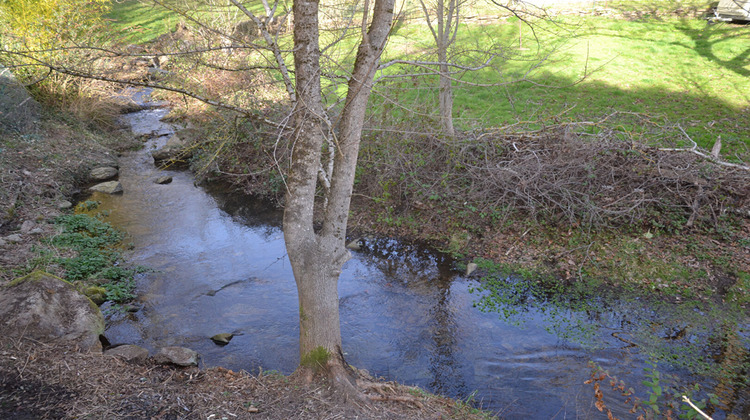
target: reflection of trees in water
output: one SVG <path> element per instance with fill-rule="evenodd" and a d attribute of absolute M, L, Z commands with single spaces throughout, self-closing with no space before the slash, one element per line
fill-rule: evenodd
<path fill-rule="evenodd" d="M 451 286 L 455 275 L 452 269 L 452 260 L 446 256 L 433 253 L 420 246 L 405 245 L 393 240 L 362 240 L 364 258 L 382 274 L 382 281 L 386 287 L 402 287 L 410 293 L 414 302 L 406 308 L 401 307 L 397 310 L 408 310 L 421 311 L 423 329 L 417 337 L 409 337 L 410 341 L 401 346 L 405 348 L 416 346 L 419 350 L 428 352 L 427 357 L 432 378 L 427 386 L 434 392 L 460 396 L 468 395 L 464 377 L 461 371 L 461 362 L 456 357 L 459 343 L 457 339 L 458 328 L 451 299 Z"/>

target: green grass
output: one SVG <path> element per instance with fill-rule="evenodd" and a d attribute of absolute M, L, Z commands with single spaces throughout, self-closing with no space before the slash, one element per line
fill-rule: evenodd
<path fill-rule="evenodd" d="M 455 86 L 454 117 L 458 128 L 497 127 L 524 122 L 523 127 L 534 128 L 555 123 L 596 122 L 616 111 L 620 114 L 597 126 L 588 126 L 589 132 L 614 128 L 624 132 L 625 139 L 653 144 L 690 145 L 683 132 L 705 149 L 710 149 L 721 135 L 723 158 L 745 162 L 750 155 L 750 92 L 749 25 L 713 24 L 696 17 L 654 16 L 658 10 L 675 10 L 674 6 L 666 9 L 664 1 L 648 2 L 614 2 L 608 6 L 625 11 L 643 10 L 645 17 L 635 20 L 597 16 L 561 16 L 555 22 L 535 21 L 536 40 L 527 26 L 521 26 L 524 50 L 519 50 L 519 26 L 515 18 L 502 17 L 489 25 L 464 24 L 459 33 L 458 48 L 469 49 L 493 44 L 504 48 L 503 59 L 496 59 L 497 68 L 484 70 L 465 79 L 483 83 L 511 82 L 526 75 L 527 81 L 492 87 Z M 379 85 L 371 107 L 374 116 L 382 116 L 385 124 L 403 125 L 423 118 L 428 126 L 434 126 L 437 110 L 437 82 L 435 77 L 401 78 L 387 85 Z M 180 16 L 144 2 L 132 0 L 114 4 L 109 18 L 113 20 L 112 28 L 126 33 L 129 42 L 145 42 L 174 27 Z M 430 60 L 434 42 L 419 13 L 412 12 L 408 21 L 398 27 L 389 40 L 383 60 L 401 58 Z M 345 62 L 353 60 L 355 39 L 347 39 L 326 54 Z M 417 116 L 386 103 L 383 94 L 418 112 Z M 703 10 L 705 5 L 699 1 L 681 2 L 681 10 Z M 235 21 L 244 17 L 224 8 L 219 14 Z M 195 7 L 190 14 L 208 20 L 208 10 Z M 343 92 L 344 86 L 324 88 L 327 94 Z M 387 72 L 414 72 L 414 69 L 391 67 Z M 482 7 L 481 11 L 496 17 L 502 13 Z M 336 38 L 337 34 L 324 32 L 322 38 Z M 283 46 L 291 42 L 289 35 L 279 41 Z"/>
<path fill-rule="evenodd" d="M 525 51 L 518 51 L 518 26 L 513 19 L 490 27 L 464 27 L 462 46 L 495 43 L 505 45 L 509 58 L 496 71 L 484 70 L 475 81 L 486 83 L 509 81 L 519 78 L 549 50 L 557 49 L 540 67 L 530 73 L 529 81 L 494 87 L 455 86 L 454 110 L 457 125 L 467 128 L 478 126 L 503 126 L 522 121 L 570 122 L 596 121 L 615 111 L 644 114 L 653 122 L 671 129 L 671 139 L 684 138 L 676 123 L 702 147 L 709 149 L 721 134 L 724 157 L 737 159 L 748 158 L 750 109 L 750 63 L 748 59 L 750 27 L 723 23 L 713 24 L 694 18 L 670 18 L 636 21 L 588 16 L 581 18 L 563 18 L 564 29 L 574 31 L 572 35 L 557 35 L 550 31 L 557 29 L 548 22 L 538 22 L 539 44 L 534 44 L 529 29 L 523 26 Z M 407 104 L 429 104 L 425 108 L 435 116 L 437 102 L 435 77 L 424 81 L 417 90 L 410 81 L 403 81 L 388 93 Z M 396 55 L 409 45 L 411 57 L 430 48 L 429 35 L 415 25 L 397 33 L 389 42 L 390 53 Z M 638 140 L 650 142 L 640 118 L 609 119 L 602 128 L 620 127 Z"/>

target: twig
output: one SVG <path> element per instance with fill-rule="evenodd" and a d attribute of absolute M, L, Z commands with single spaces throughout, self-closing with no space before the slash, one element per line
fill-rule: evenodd
<path fill-rule="evenodd" d="M 711 417 L 706 414 L 693 403 L 687 396 L 683 395 L 682 397 L 683 401 L 687 403 L 702 416 L 706 419 L 709 420 L 713 420 L 712 417 Z"/>

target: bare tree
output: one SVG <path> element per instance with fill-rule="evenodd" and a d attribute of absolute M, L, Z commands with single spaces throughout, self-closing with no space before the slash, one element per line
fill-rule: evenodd
<path fill-rule="evenodd" d="M 370 6 L 366 0 L 361 29 L 361 38 L 341 116 L 333 127 L 326 116 L 321 90 L 321 77 L 318 14 L 318 2 L 295 0 L 294 5 L 294 55 L 297 99 L 294 110 L 294 150 L 291 170 L 287 182 L 288 187 L 284 217 L 285 240 L 298 288 L 300 311 L 300 351 L 303 367 L 326 370 L 336 383 L 353 389 L 342 354 L 337 287 L 341 266 L 351 257 L 345 246 L 346 228 L 357 159 L 367 103 L 378 62 L 390 30 L 393 14 L 394 0 L 375 0 L 369 20 Z M 322 211 L 322 228 L 315 230 L 315 198 L 323 155 L 323 146 L 333 144 L 336 148 L 332 171 L 328 179 L 330 187 L 324 189 L 325 205 Z M 312 356 L 325 354 L 325 363 Z"/>
<path fill-rule="evenodd" d="M 427 24 L 435 41 L 437 49 L 439 77 L 439 107 L 441 127 L 446 135 L 451 136 L 455 135 L 453 124 L 453 97 L 452 82 L 450 75 L 448 51 L 455 41 L 458 31 L 461 6 L 466 0 L 435 0 L 433 5 L 429 7 L 425 0 L 419 0 Z M 434 9 L 434 23 L 432 13 L 430 9 Z"/>

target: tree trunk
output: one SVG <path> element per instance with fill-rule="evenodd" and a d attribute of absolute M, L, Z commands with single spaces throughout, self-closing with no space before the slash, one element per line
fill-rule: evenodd
<path fill-rule="evenodd" d="M 455 136 L 455 132 L 453 124 L 453 119 L 452 112 L 453 106 L 452 83 L 451 79 L 446 76 L 449 70 L 447 65 L 443 64 L 447 62 L 443 59 L 439 59 L 441 63 L 440 69 L 439 98 L 439 105 L 441 125 L 444 133 L 448 136 L 452 137 Z"/>
<path fill-rule="evenodd" d="M 345 247 L 346 229 L 357 158 L 367 103 L 375 70 L 390 29 L 394 0 L 376 0 L 370 30 L 363 32 L 363 40 L 360 45 L 339 125 L 337 141 L 328 143 L 337 145 L 330 185 L 326 192 L 326 203 L 320 231 L 314 229 L 314 202 L 323 144 L 334 131 L 325 118 L 320 79 L 320 51 L 318 41 L 318 3 L 296 0 L 293 7 L 295 22 L 294 26 L 296 94 L 294 113 L 294 149 L 291 168 L 287 181 L 287 191 L 284 218 L 285 243 L 298 288 L 300 324 L 300 369 L 309 373 L 322 372 L 327 374 L 338 389 L 357 390 L 342 355 L 337 286 L 342 266 L 351 257 Z"/>

